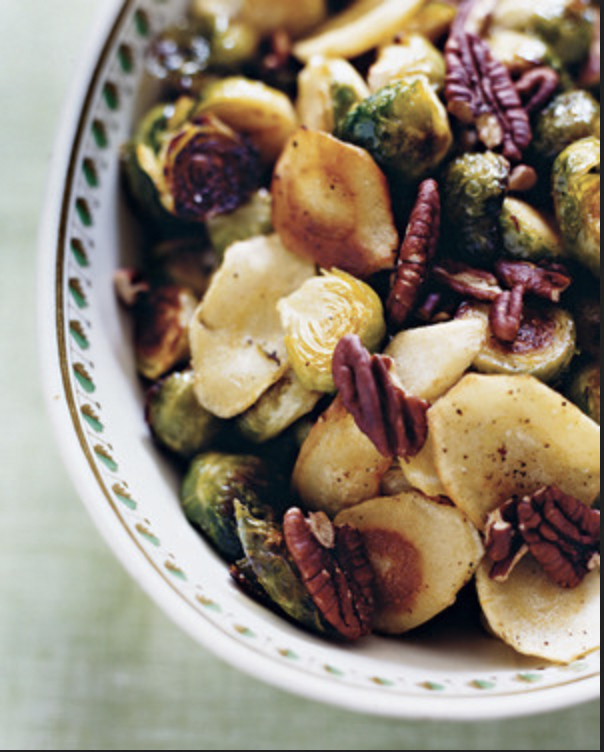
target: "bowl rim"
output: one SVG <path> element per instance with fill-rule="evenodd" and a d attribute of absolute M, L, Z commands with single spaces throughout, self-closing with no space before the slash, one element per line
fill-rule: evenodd
<path fill-rule="evenodd" d="M 47 179 L 46 197 L 38 237 L 37 280 L 38 301 L 37 314 L 38 353 L 44 397 L 62 460 L 84 506 L 109 547 L 128 573 L 157 605 L 196 642 L 227 663 L 251 676 L 293 694 L 355 712 L 391 718 L 467 721 L 490 720 L 552 712 L 598 699 L 600 694 L 599 672 L 588 676 L 576 677 L 552 687 L 526 687 L 520 692 L 509 693 L 508 699 L 522 698 L 521 702 L 506 701 L 506 694 L 442 697 L 435 694 L 411 695 L 402 702 L 401 695 L 381 692 L 379 687 L 336 686 L 329 679 L 280 662 L 235 640 L 208 620 L 201 619 L 165 575 L 154 564 L 139 541 L 134 538 L 100 482 L 92 459 L 87 457 L 78 435 L 78 418 L 67 399 L 69 386 L 61 340 L 64 314 L 57 291 L 61 289 L 61 266 L 67 210 L 73 179 L 75 158 L 82 135 L 83 122 L 90 107 L 92 93 L 98 83 L 102 62 L 116 38 L 122 18 L 136 5 L 136 0 L 111 0 L 100 7 L 78 65 L 59 123 Z M 572 694 L 565 688 L 575 685 Z"/>

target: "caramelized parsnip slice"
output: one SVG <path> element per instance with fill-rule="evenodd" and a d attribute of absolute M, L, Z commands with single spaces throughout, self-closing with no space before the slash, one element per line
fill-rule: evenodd
<path fill-rule="evenodd" d="M 272 184 L 273 206 L 273 224 L 287 249 L 315 262 L 325 269 L 335 267 L 363 279 L 381 270 L 392 268 L 399 240 L 394 221 L 389 187 L 385 176 L 367 151 L 343 142 L 326 133 L 301 128 L 291 137 L 276 167 Z"/>
<path fill-rule="evenodd" d="M 368 555 L 376 575 L 377 607 L 375 626 L 377 631 L 390 634 L 402 634 L 423 624 L 453 604 L 459 592 L 472 577 L 483 556 L 483 548 L 480 536 L 475 528 L 457 508 L 435 502 L 417 492 L 411 491 L 392 497 L 374 499 L 342 512 L 336 517 L 336 524 L 347 524 L 358 528 L 362 533 Z"/>

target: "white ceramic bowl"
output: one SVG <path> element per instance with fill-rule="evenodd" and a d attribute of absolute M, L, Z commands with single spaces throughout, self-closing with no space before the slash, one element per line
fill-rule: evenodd
<path fill-rule="evenodd" d="M 165 612 L 200 643 L 240 669 L 292 692 L 357 711 L 396 717 L 472 720 L 546 712 L 599 697 L 599 653 L 567 667 L 547 665 L 517 655 L 483 633 L 444 632 L 396 641 L 374 637 L 356 646 L 333 645 L 300 631 L 247 598 L 232 583 L 225 566 L 184 520 L 177 498 L 178 481 L 150 441 L 143 416 L 142 396 L 130 349 L 128 323 L 116 303 L 112 283 L 113 270 L 128 259 L 137 236 L 121 200 L 118 182 L 118 149 L 152 95 L 143 88 L 142 54 L 150 35 L 181 11 L 188 0 L 111 0 L 99 19 L 58 136 L 40 242 L 40 323 L 44 384 L 65 462 L 94 521 L 123 565 Z"/>

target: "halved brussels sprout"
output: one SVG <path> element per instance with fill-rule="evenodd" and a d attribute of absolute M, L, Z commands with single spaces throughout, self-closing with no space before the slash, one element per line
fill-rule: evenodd
<path fill-rule="evenodd" d="M 572 64 L 582 62 L 589 54 L 593 33 L 593 15 L 589 0 L 538 0 L 528 3 L 524 0 L 500 0 L 492 11 L 492 23 L 495 28 L 512 29 L 537 35 L 547 42 L 556 56 L 565 64 Z"/>
<path fill-rule="evenodd" d="M 331 133 L 335 133 L 341 122 L 353 106 L 369 96 L 369 90 L 364 80 L 353 66 L 346 60 L 339 58 L 326 58 L 317 56 L 311 59 L 298 76 L 298 95 L 296 107 L 301 124 L 311 129 Z"/>
<path fill-rule="evenodd" d="M 600 424 L 601 408 L 601 399 L 600 395 L 601 381 L 601 371 L 599 362 L 591 362 L 581 366 L 581 368 L 573 375 L 568 392 L 570 399 L 586 413 L 594 421 Z"/>
<path fill-rule="evenodd" d="M 312 411 L 322 397 L 322 393 L 308 390 L 300 381 L 291 369 L 272 387 L 261 397 L 257 403 L 237 419 L 237 428 L 245 438 L 255 443 L 264 443 L 277 437 L 298 420 Z"/>
<path fill-rule="evenodd" d="M 349 59 L 359 56 L 391 40 L 397 32 L 403 28 L 423 5 L 423 0 L 355 0 L 349 7 L 319 28 L 314 35 L 297 43 L 294 48 L 294 53 L 302 62 L 307 62 L 316 55 L 322 55 L 328 57 L 343 57 Z"/>
<path fill-rule="evenodd" d="M 232 418 L 246 411 L 274 384 L 280 380 L 289 368 L 288 358 L 281 321 L 276 305 L 281 298 L 289 295 L 315 274 L 315 265 L 287 251 L 276 235 L 260 237 L 234 244 L 227 250 L 223 262 L 192 320 L 190 336 L 193 365 L 196 375 L 196 395 L 201 404 L 210 412 L 222 418 Z"/>
<path fill-rule="evenodd" d="M 382 48 L 375 63 L 371 66 L 368 76 L 368 83 L 372 92 L 376 92 L 386 86 L 402 79 L 412 76 L 423 75 L 427 77 L 434 89 L 438 92 L 442 91 L 445 82 L 446 68 L 444 56 L 430 41 L 420 34 L 411 34 L 398 36 L 395 43 Z"/>
<path fill-rule="evenodd" d="M 561 93 L 539 114 L 534 129 L 533 148 L 539 157 L 551 164 L 562 151 L 575 142 L 584 138 L 595 136 L 599 137 L 600 129 L 600 105 L 589 92 L 580 90 Z"/>
<path fill-rule="evenodd" d="M 285 333 L 285 344 L 291 364 L 297 376 L 305 387 L 310 390 L 330 393 L 335 391 L 332 370 L 333 354 L 342 337 L 348 334 L 357 334 L 367 349 L 375 351 L 384 339 L 386 332 L 383 307 L 380 298 L 370 286 L 346 273 L 336 269 L 308 280 L 296 291 L 288 297 L 280 300 L 277 306 Z"/>
<path fill-rule="evenodd" d="M 543 304 L 538 307 L 525 306 L 523 321 L 517 339 L 512 343 L 504 343 L 497 339 L 491 332 L 474 361 L 475 370 L 487 374 L 528 374 L 548 383 L 557 381 L 565 373 L 576 353 L 576 329 L 574 319 L 570 313 L 556 305 Z M 465 304 L 460 314 L 462 317 L 478 317 L 488 322 L 490 306 L 483 304 Z"/>
<path fill-rule="evenodd" d="M 436 502 L 413 490 L 395 497 L 377 498 L 341 512 L 335 520 L 338 525 L 348 524 L 361 531 L 369 559 L 375 572 L 377 605 L 375 627 L 377 631 L 389 634 L 402 634 L 424 624 L 453 604 L 462 588 L 469 582 L 485 554 L 480 535 L 460 510 L 451 505 Z"/>
<path fill-rule="evenodd" d="M 291 101 L 284 93 L 261 82 L 242 77 L 230 77 L 219 80 L 206 88 L 195 110 L 195 116 L 212 113 L 236 132 L 247 135 L 257 149 L 265 163 L 272 164 L 281 152 L 289 137 L 297 126 L 297 117 Z"/>
<path fill-rule="evenodd" d="M 281 525 L 271 520 L 259 519 L 245 503 L 237 500 L 235 506 L 238 536 L 243 546 L 247 562 L 258 581 L 273 603 L 295 621 L 315 632 L 325 633 L 327 629 L 319 612 L 307 590 L 289 553 L 286 546 Z"/>
<path fill-rule="evenodd" d="M 140 297 L 136 304 L 134 320 L 134 333 L 136 364 L 138 372 L 146 379 L 154 381 L 160 378 L 173 369 L 187 361 L 190 355 L 189 340 L 189 329 L 197 304 L 197 300 L 189 288 L 169 285 L 159 287 Z"/>
<path fill-rule="evenodd" d="M 276 511 L 281 512 L 283 502 L 279 497 L 280 488 L 274 474 L 260 458 L 249 455 L 239 455 L 208 452 L 198 456 L 192 461 L 181 486 L 180 496 L 182 507 L 188 520 L 200 531 L 229 562 L 238 561 L 244 553 L 238 533 L 235 512 L 235 503 L 246 504 L 256 516 L 271 520 L 277 517 Z"/>
<path fill-rule="evenodd" d="M 393 214 L 391 195 L 386 177 L 368 153 L 364 150 L 343 142 L 326 133 L 302 128 L 292 136 L 277 165 L 273 178 L 273 224 L 286 247 L 324 268 L 336 267 L 362 278 L 366 278 L 380 271 L 393 268 L 395 253 L 399 245 L 399 237 Z"/>
<path fill-rule="evenodd" d="M 455 159 L 447 169 L 443 189 L 443 201 L 446 220 L 452 229 L 451 236 L 460 256 L 469 262 L 483 266 L 494 260 L 501 253 L 502 243 L 499 222 L 507 187 L 510 168 L 509 164 L 505 158 L 492 152 L 465 154 Z"/>
<path fill-rule="evenodd" d="M 542 211 L 519 199 L 508 197 L 504 200 L 499 222 L 502 234 L 503 247 L 506 255 L 516 259 L 537 262 L 544 260 L 558 260 L 565 256 L 564 245 L 559 229 L 556 224 L 554 218 L 547 215 Z"/>
<path fill-rule="evenodd" d="M 226 250 L 236 242 L 244 241 L 262 235 L 269 235 L 273 233 L 272 220 L 272 198 L 269 191 L 263 188 L 253 194 L 248 202 L 229 214 L 212 217 L 207 220 L 206 225 L 212 246 L 217 255 L 222 258 Z"/>
<path fill-rule="evenodd" d="M 223 423 L 199 405 L 194 390 L 194 373 L 188 370 L 171 374 L 154 385 L 149 391 L 146 398 L 146 418 L 155 439 L 164 447 L 181 457 L 188 458 L 209 448 L 221 429 Z"/>
<path fill-rule="evenodd" d="M 589 269 L 596 276 L 600 278 L 600 140 L 595 138 L 585 138 L 570 146 L 560 154 L 554 165 L 553 174 L 553 190 L 557 217 L 565 241 L 568 254 Z"/>
<path fill-rule="evenodd" d="M 338 135 L 344 140 L 366 149 L 391 176 L 406 182 L 420 180 L 435 170 L 446 157 L 453 143 L 453 137 L 446 109 L 436 94 L 427 77 L 421 75 L 394 82 L 384 87 L 354 108 L 344 121 Z"/>

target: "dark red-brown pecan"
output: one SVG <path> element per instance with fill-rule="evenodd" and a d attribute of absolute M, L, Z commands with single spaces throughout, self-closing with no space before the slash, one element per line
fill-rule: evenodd
<path fill-rule="evenodd" d="M 433 279 L 451 290 L 463 296 L 485 302 L 494 302 L 503 291 L 498 282 L 497 277 L 487 270 L 475 268 L 465 263 L 451 259 L 442 259 L 434 268 L 432 274 Z"/>
<path fill-rule="evenodd" d="M 556 303 L 560 302 L 562 294 L 572 285 L 572 277 L 566 268 L 559 264 L 542 264 L 538 265 L 530 262 L 501 259 L 496 263 L 495 269 L 497 277 L 502 284 L 509 288 L 514 288 L 521 285 L 526 292 Z"/>
<path fill-rule="evenodd" d="M 530 497 L 525 497 L 518 506 L 519 529 L 533 557 L 542 565 L 549 577 L 562 588 L 576 588 L 589 573 L 600 566 L 600 511 L 592 509 L 575 498 L 564 493 L 556 487 L 550 486 L 539 490 Z"/>
<path fill-rule="evenodd" d="M 285 515 L 283 525 L 284 536 L 287 548 L 299 571 L 305 587 L 324 618 L 343 638 L 350 640 L 357 640 L 371 632 L 374 609 L 373 582 L 374 574 L 366 554 L 362 537 L 359 531 L 349 526 L 335 527 L 324 512 L 311 513 L 307 519 L 299 508 L 292 508 Z"/>
<path fill-rule="evenodd" d="M 524 104 L 525 111 L 530 114 L 536 113 L 545 107 L 558 89 L 560 84 L 560 76 L 554 69 L 548 66 L 540 66 L 525 72 L 515 84 L 516 89 Z"/>
<path fill-rule="evenodd" d="M 509 72 L 504 65 L 495 59 L 487 42 L 480 37 L 464 30 L 462 25 L 455 24 L 445 47 L 447 70 L 445 93 L 449 112 L 464 124 L 476 126 L 480 140 L 489 149 L 501 148 L 504 154 L 512 163 L 521 161 L 523 153 L 532 142 L 532 132 L 529 118 Z"/>
<path fill-rule="evenodd" d="M 457 296 L 448 291 L 431 291 L 426 295 L 424 300 L 420 302 L 417 309 L 416 316 L 420 321 L 432 324 L 445 322 L 453 319 L 459 304 Z"/>
<path fill-rule="evenodd" d="M 420 185 L 416 202 L 411 214 L 405 236 L 400 251 L 396 270 L 392 276 L 390 293 L 386 303 L 389 321 L 394 329 L 400 329 L 404 324 L 415 307 L 428 273 L 428 268 L 435 256 L 440 234 L 441 214 L 441 204 L 438 183 L 430 178 Z"/>
<path fill-rule="evenodd" d="M 485 534 L 485 549 L 487 556 L 494 562 L 490 575 L 492 579 L 502 582 L 507 580 L 516 565 L 528 551 L 528 547 L 519 531 L 518 510 L 519 497 L 514 496 L 489 515 L 487 522 Z"/>
<path fill-rule="evenodd" d="M 524 296 L 525 290 L 523 286 L 519 285 L 508 291 L 504 291 L 497 297 L 492 306 L 490 312 L 490 322 L 491 330 L 496 338 L 505 343 L 512 343 L 516 341 L 522 325 L 524 309 Z"/>
<path fill-rule="evenodd" d="M 391 373 L 392 361 L 388 356 L 370 354 L 356 335 L 346 335 L 339 343 L 334 353 L 332 369 L 335 384 L 344 405 L 351 414 L 360 430 L 370 439 L 383 456 L 408 458 L 416 455 L 424 445 L 427 437 L 427 412 L 429 405 L 426 401 L 409 395 L 396 383 Z"/>
<path fill-rule="evenodd" d="M 490 577 L 501 580 L 507 579 L 513 568 L 525 553 L 529 552 L 541 565 L 551 580 L 564 589 L 577 587 L 589 573 L 600 566 L 600 513 L 554 486 L 544 486 L 531 495 L 520 497 L 515 496 L 506 502 L 488 518 L 486 536 L 486 551 L 494 563 Z"/>
<path fill-rule="evenodd" d="M 127 308 L 134 308 L 142 296 L 150 292 L 150 284 L 139 271 L 133 268 L 122 268 L 115 271 L 113 277 L 114 285 L 117 296 L 120 302 Z"/>

